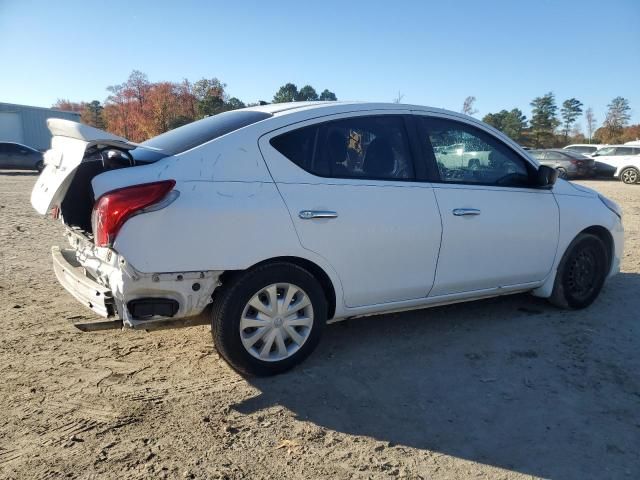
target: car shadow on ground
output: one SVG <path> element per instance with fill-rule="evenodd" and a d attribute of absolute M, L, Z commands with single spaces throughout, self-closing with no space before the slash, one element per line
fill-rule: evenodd
<path fill-rule="evenodd" d="M 522 473 L 551 478 L 637 478 L 640 473 L 640 458 L 636 449 L 640 441 L 640 366 L 637 349 L 640 332 L 637 320 L 640 286 L 640 274 L 621 274 L 611 280 L 596 304 L 583 311 L 561 311 L 542 300 L 521 295 L 418 311 L 372 317 L 328 326 L 319 350 L 298 369 L 278 377 L 248 379 L 261 393 L 234 406 L 240 413 L 252 413 L 274 405 L 286 406 L 300 419 L 337 432 L 372 437 L 381 442 L 430 450 Z"/>

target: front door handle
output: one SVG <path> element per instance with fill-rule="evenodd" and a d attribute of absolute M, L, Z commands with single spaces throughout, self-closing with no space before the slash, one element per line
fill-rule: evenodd
<path fill-rule="evenodd" d="M 457 208 L 452 211 L 453 215 L 458 216 L 473 216 L 480 215 L 481 211 L 479 209 L 469 208 Z"/>
<path fill-rule="evenodd" d="M 299 218 L 304 219 L 328 218 L 334 218 L 338 217 L 338 213 L 334 211 L 314 210 L 303 210 L 299 212 Z"/>

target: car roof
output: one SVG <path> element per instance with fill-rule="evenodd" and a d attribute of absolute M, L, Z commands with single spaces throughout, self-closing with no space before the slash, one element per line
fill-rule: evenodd
<path fill-rule="evenodd" d="M 292 115 L 300 112 L 311 112 L 316 111 L 325 114 L 356 111 L 361 110 L 412 110 L 444 113 L 450 115 L 467 118 L 473 118 L 459 113 L 438 108 L 418 105 L 383 102 L 338 101 L 302 101 L 298 102 L 278 103 L 247 107 L 246 110 L 252 110 L 271 114 L 274 116 Z"/>
<path fill-rule="evenodd" d="M 620 147 L 631 148 L 636 147 L 636 148 L 640 147 L 640 145 L 636 145 L 620 144 L 612 144 L 604 146 L 601 148 L 616 147 Z"/>

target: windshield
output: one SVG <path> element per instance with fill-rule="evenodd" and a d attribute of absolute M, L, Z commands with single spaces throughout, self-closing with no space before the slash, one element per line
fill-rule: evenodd
<path fill-rule="evenodd" d="M 222 113 L 199 120 L 167 132 L 145 141 L 141 145 L 147 147 L 152 147 L 160 151 L 138 148 L 131 152 L 135 159 L 142 162 L 150 162 L 155 161 L 165 156 L 178 154 L 231 132 L 273 116 L 268 113 L 249 110 L 236 110 Z"/>

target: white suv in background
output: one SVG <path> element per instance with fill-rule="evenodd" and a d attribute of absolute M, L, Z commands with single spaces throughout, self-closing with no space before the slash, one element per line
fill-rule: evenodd
<path fill-rule="evenodd" d="M 609 145 L 599 149 L 590 156 L 596 160 L 596 173 L 600 176 L 612 176 L 617 177 L 621 170 L 626 165 L 632 163 L 637 159 L 640 159 L 640 146 L 626 145 Z"/>

